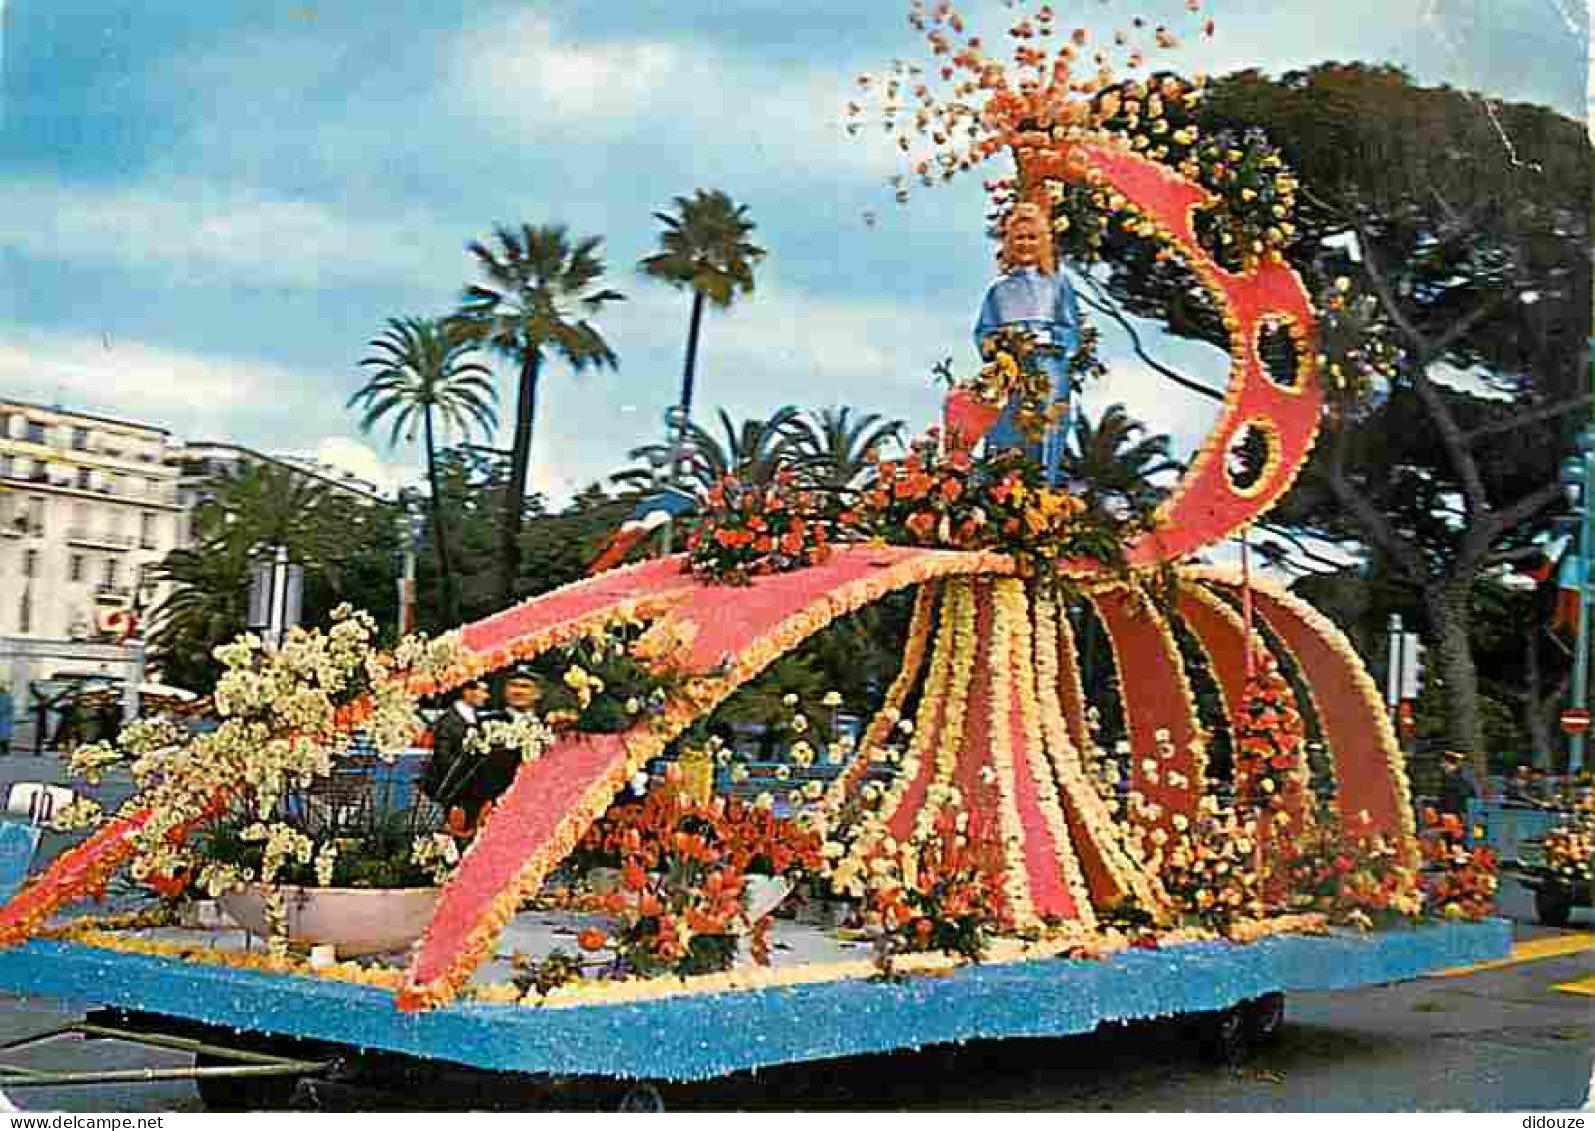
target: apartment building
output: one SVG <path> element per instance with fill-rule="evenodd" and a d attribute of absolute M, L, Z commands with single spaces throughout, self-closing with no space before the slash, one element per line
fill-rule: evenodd
<path fill-rule="evenodd" d="M 0 398 L 0 637 L 88 641 L 104 636 L 109 614 L 138 606 L 147 610 L 164 595 L 165 586 L 153 583 L 150 572 L 182 538 L 179 469 L 170 463 L 171 437 L 165 428 Z"/>
<path fill-rule="evenodd" d="M 375 485 L 341 469 L 299 457 L 267 455 L 241 445 L 216 441 L 192 441 L 174 446 L 167 457 L 178 471 L 177 498 L 182 512 L 178 536 L 178 545 L 189 545 L 194 539 L 193 526 L 197 506 L 212 494 L 213 479 L 224 476 L 236 476 L 248 467 L 269 466 L 289 470 L 309 481 L 345 492 L 362 502 L 373 504 L 382 502 L 384 497 Z"/>

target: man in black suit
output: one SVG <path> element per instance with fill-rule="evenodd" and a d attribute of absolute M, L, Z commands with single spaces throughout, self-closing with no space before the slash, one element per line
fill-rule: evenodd
<path fill-rule="evenodd" d="M 491 698 L 487 682 L 479 680 L 466 685 L 457 698 L 434 722 L 432 754 L 422 779 L 422 791 L 446 810 L 462 803 L 472 775 L 472 760 L 478 756 L 466 751 L 466 737 L 480 725 L 479 713 Z"/>
<path fill-rule="evenodd" d="M 474 819 L 487 804 L 497 800 L 512 784 L 522 765 L 522 756 L 519 749 L 496 744 L 478 757 L 479 761 L 463 800 L 455 803 L 466 805 L 468 816 Z M 527 664 L 518 664 L 510 669 L 505 678 L 502 708 L 483 717 L 503 722 L 515 723 L 527 718 L 535 719 L 539 717 L 536 709 L 541 699 L 541 683 L 533 669 Z"/>

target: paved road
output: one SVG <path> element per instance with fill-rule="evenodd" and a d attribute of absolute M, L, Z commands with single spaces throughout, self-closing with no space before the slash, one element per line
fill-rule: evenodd
<path fill-rule="evenodd" d="M 1556 986 L 1595 977 L 1595 950 L 1461 976 L 1339 993 L 1294 995 L 1280 1039 L 1237 1070 L 1202 1065 L 1188 1037 L 1174 1025 L 1136 1025 L 1063 1040 L 986 1043 L 774 1070 L 707 1084 L 663 1089 L 668 1107 L 705 1110 L 886 1110 L 1209 1111 L 1565 1110 L 1583 1105 L 1590 1088 L 1595 997 L 1569 994 Z M 426 1086 L 395 1091 L 320 1082 L 300 1089 L 295 1104 L 334 1110 L 564 1109 L 613 1102 L 617 1094 L 586 1089 L 549 1096 L 519 1080 L 463 1074 L 428 1076 Z M 12 1099 L 28 1109 L 58 1111 L 202 1111 L 192 1083 L 161 1082 L 102 1088 L 16 1090 Z M 187 1056 L 123 1044 L 65 1038 L 37 1044 L 13 1056 L 20 1065 L 59 1070 L 185 1066 Z M 0 997 L 0 1042 L 38 1033 L 76 1015 L 64 1003 Z M 1533 913 L 1526 891 L 1508 882 L 1500 908 L 1520 923 L 1519 938 L 1588 937 L 1595 924 L 1588 909 L 1577 912 L 1572 932 L 1553 932 L 1529 925 Z M 10 780 L 54 780 L 49 759 L 0 758 L 0 786 Z M 113 780 L 94 792 L 103 803 L 119 801 L 127 786 Z"/>

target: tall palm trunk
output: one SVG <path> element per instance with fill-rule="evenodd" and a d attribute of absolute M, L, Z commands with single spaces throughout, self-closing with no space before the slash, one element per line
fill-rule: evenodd
<path fill-rule="evenodd" d="M 519 545 L 529 473 L 530 451 L 535 421 L 538 382 L 540 377 L 541 353 L 534 352 L 524 358 L 521 368 L 511 466 L 511 480 L 505 501 L 500 542 L 500 600 L 504 608 L 515 601 L 520 555 Z"/>
<path fill-rule="evenodd" d="M 690 319 L 683 377 L 679 405 L 683 409 L 684 420 L 690 420 L 694 396 L 695 370 L 705 299 L 704 292 L 695 289 Z"/>
<path fill-rule="evenodd" d="M 432 408 L 428 404 L 424 411 L 424 433 L 430 496 L 430 506 L 433 535 L 437 551 L 446 626 L 452 629 L 460 623 L 460 613 L 455 578 L 453 574 L 447 532 L 443 519 L 440 488 L 438 477 Z"/>

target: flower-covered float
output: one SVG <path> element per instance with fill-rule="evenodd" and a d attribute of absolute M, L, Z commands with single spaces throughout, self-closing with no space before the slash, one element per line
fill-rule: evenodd
<path fill-rule="evenodd" d="M 1195 274 L 1220 309 L 1234 365 L 1221 416 L 1172 495 L 1153 515 L 1127 516 L 1091 506 L 1089 485 L 1059 480 L 1053 443 L 1067 417 L 1081 328 L 1055 284 L 1042 315 L 1009 317 L 994 286 L 979 376 L 953 385 L 943 423 L 849 498 L 813 498 L 790 480 L 721 483 L 705 496 L 685 554 L 605 571 L 433 640 L 379 655 L 358 615 L 267 656 L 240 642 L 216 697 L 223 727 L 196 740 L 139 729 L 83 761 L 132 756 L 144 790 L 0 910 L 0 986 L 205 1025 L 520 1071 L 689 1079 L 764 1065 L 970 1039 L 1087 1032 L 1105 1021 L 1200 1013 L 1220 1035 L 1275 1026 L 1282 993 L 1389 982 L 1506 953 L 1507 925 L 1486 919 L 1494 877 L 1450 828 L 1416 829 L 1400 753 L 1371 681 L 1343 636 L 1285 588 L 1187 561 L 1256 520 L 1285 494 L 1311 449 L 1326 399 L 1317 315 L 1283 256 L 1295 186 L 1277 154 L 1251 140 L 1205 139 L 1163 117 L 1199 91 L 1177 79 L 1116 82 L 1081 65 L 1083 33 L 1061 35 L 1048 8 L 1015 26 L 1017 75 L 983 52 L 947 4 L 914 8 L 953 100 L 915 93 L 932 134 L 975 138 L 923 163 L 924 180 L 1012 152 L 1018 175 L 994 185 L 1021 268 L 1051 273 L 1045 243 L 1094 224 L 1125 226 Z M 553 662 L 566 705 L 492 737 L 521 756 L 511 785 L 471 827 L 407 829 L 406 869 L 436 880 L 435 906 L 413 949 L 373 959 L 295 948 L 284 888 L 330 887 L 366 835 L 319 840 L 278 798 L 334 776 L 356 729 L 381 753 L 409 744 L 418 725 L 415 702 L 514 663 Z M 800 783 L 747 804 L 689 784 L 689 764 L 716 761 L 703 722 L 772 664 L 839 619 L 902 590 L 914 595 L 900 670 L 856 739 L 792 743 Z M 233 928 L 59 915 L 123 868 L 157 888 L 222 896 L 255 886 L 267 921 L 264 951 Z M 1103 752 L 1081 679 L 1074 617 L 1083 609 L 1110 639 L 1124 748 Z M 747 897 L 755 876 L 795 882 L 842 907 L 842 925 L 775 920 Z M 1192 690 L 1195 665 L 1214 688 L 1230 739 L 1233 772 L 1220 789 L 1209 779 L 1209 739 Z M 1329 800 L 1315 799 L 1307 750 L 1309 714 L 1328 753 Z M 661 756 L 679 759 L 643 800 L 618 800 L 639 772 Z"/>
<path fill-rule="evenodd" d="M 1571 810 L 1566 821 L 1547 832 L 1539 841 L 1531 858 L 1516 862 L 1515 870 L 1534 893 L 1537 916 L 1544 925 L 1566 927 L 1575 908 L 1595 905 L 1595 841 L 1595 807 L 1586 797 Z"/>

